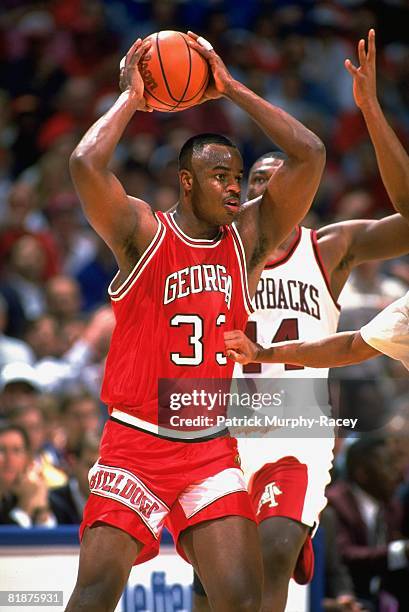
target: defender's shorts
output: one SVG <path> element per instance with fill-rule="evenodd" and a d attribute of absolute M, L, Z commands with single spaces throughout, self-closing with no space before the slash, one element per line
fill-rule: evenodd
<path fill-rule="evenodd" d="M 240 469 L 236 441 L 232 438 L 225 436 L 202 442 L 188 442 L 170 441 L 142 431 L 128 425 L 110 420 L 105 425 L 100 448 L 100 458 L 90 471 L 89 478 L 91 494 L 86 504 L 80 531 L 81 538 L 86 527 L 90 527 L 98 521 L 124 530 L 144 545 L 134 564 L 144 562 L 158 554 L 161 534 L 166 517 L 174 509 L 174 523 L 177 533 L 180 525 L 188 520 L 195 524 L 214 518 L 236 514 L 255 521 L 253 509 L 247 492 L 243 475 Z"/>
<path fill-rule="evenodd" d="M 325 506 L 327 501 L 324 494 L 325 484 L 314 482 L 313 478 L 314 474 L 310 475 L 307 466 L 294 457 L 285 457 L 273 463 L 268 463 L 254 473 L 249 482 L 249 492 L 256 515 L 258 524 L 271 517 L 287 517 L 310 527 L 312 535 L 318 525 L 319 515 Z M 314 566 L 314 557 L 310 535 L 309 534 L 300 553 L 294 573 L 294 579 L 301 584 L 309 582 L 312 578 Z"/>

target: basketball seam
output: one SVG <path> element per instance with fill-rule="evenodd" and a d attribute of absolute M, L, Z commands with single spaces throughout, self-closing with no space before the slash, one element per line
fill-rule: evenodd
<path fill-rule="evenodd" d="M 189 98 L 182 101 L 183 103 L 188 102 L 189 102 L 193 99 L 204 89 L 207 84 L 208 78 L 208 74 L 206 74 L 204 79 L 198 90 L 197 90 L 195 94 L 194 94 Z"/>
<path fill-rule="evenodd" d="M 207 84 L 207 74 L 199 90 L 197 91 L 195 95 L 190 98 L 177 103 L 178 104 L 172 105 L 170 104 L 165 102 L 158 98 L 148 89 L 146 89 L 150 96 L 152 97 L 163 105 L 169 107 L 169 112 L 171 112 L 178 107 L 178 106 L 190 101 L 200 93 L 204 89 Z M 151 107 L 155 108 L 152 104 Z M 184 110 L 186 109 L 181 109 Z"/>
<path fill-rule="evenodd" d="M 156 42 L 158 54 L 158 57 L 162 74 L 165 85 L 169 95 L 177 104 L 179 104 L 181 100 L 179 100 L 173 96 L 169 86 L 164 68 L 161 56 L 159 41 L 159 33 L 157 33 L 156 38 Z"/>
<path fill-rule="evenodd" d="M 180 35 L 185 43 L 189 53 L 189 73 L 185 89 L 180 99 L 175 98 L 171 92 L 165 73 L 160 51 L 159 40 L 159 32 L 156 36 L 156 42 L 158 54 L 162 75 L 169 95 L 177 104 L 170 104 L 157 97 L 150 89 L 146 87 L 146 90 L 152 98 L 159 102 L 163 106 L 168 107 L 168 111 L 171 112 L 176 110 L 178 106 L 182 105 L 191 101 L 204 89 L 208 81 L 208 72 L 206 73 L 203 81 L 196 93 L 191 96 L 190 98 L 184 99 L 184 96 L 188 88 L 190 81 L 192 66 L 191 52 L 188 44 L 183 35 L 181 33 Z"/>
<path fill-rule="evenodd" d="M 186 86 L 180 99 L 178 103 L 179 104 L 185 101 L 184 98 L 185 95 L 190 83 L 191 72 L 192 68 L 192 64 L 191 51 L 189 46 L 187 42 L 182 34 L 180 34 L 180 35 L 184 42 L 187 48 L 189 59 L 189 69 Z"/>
<path fill-rule="evenodd" d="M 190 98 L 189 99 L 185 99 L 180 102 L 174 106 L 171 107 L 171 112 L 178 107 L 181 107 L 181 110 L 188 110 L 186 109 L 191 107 L 189 106 L 184 108 L 184 104 L 189 102 L 192 100 L 201 93 L 202 90 L 204 90 L 207 84 L 207 74 L 202 84 L 195 94 Z"/>
<path fill-rule="evenodd" d="M 150 89 L 146 88 L 145 88 L 149 95 L 159 102 L 163 105 L 168 106 L 171 110 L 176 105 L 168 103 L 155 96 L 156 95 L 152 93 Z"/>

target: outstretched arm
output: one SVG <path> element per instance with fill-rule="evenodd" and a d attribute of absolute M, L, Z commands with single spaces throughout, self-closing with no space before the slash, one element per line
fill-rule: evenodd
<path fill-rule="evenodd" d="M 396 210 L 409 220 L 409 157 L 395 133 L 388 123 L 377 99 L 376 86 L 376 58 L 375 31 L 371 29 L 368 35 L 368 51 L 365 50 L 365 40 L 361 39 L 358 44 L 359 67 L 355 67 L 348 58 L 344 65 L 353 78 L 353 89 L 355 101 L 363 114 L 375 151 L 378 164 L 384 185 Z"/>
<path fill-rule="evenodd" d="M 314 342 L 296 341 L 278 343 L 268 348 L 264 348 L 253 342 L 241 331 L 225 332 L 224 336 L 227 356 L 234 361 L 243 364 L 251 362 L 270 363 L 285 363 L 316 368 L 337 367 L 356 364 L 381 354 L 364 341 L 359 331 L 344 332 L 335 334 Z"/>
<path fill-rule="evenodd" d="M 144 85 L 137 65 L 149 49 L 149 43 L 143 43 L 139 38 L 128 53 L 121 71 L 121 85 L 122 93 L 107 113 L 94 124 L 83 137 L 71 156 L 70 169 L 72 178 L 87 217 L 94 228 L 111 248 L 120 264 L 127 266 L 127 252 L 143 251 L 153 237 L 157 224 L 148 204 L 138 199 L 127 196 L 121 184 L 108 167 L 115 149 L 129 121 L 137 110 L 148 111 L 143 95 Z"/>
<path fill-rule="evenodd" d="M 192 38 L 190 45 L 203 55 L 210 65 L 213 77 L 210 94 L 206 91 L 205 98 L 224 96 L 236 104 L 250 116 L 263 130 L 275 145 L 284 151 L 288 157 L 273 175 L 262 197 L 245 207 L 238 223 L 246 251 L 247 259 L 251 269 L 269 255 L 287 236 L 294 227 L 307 213 L 319 185 L 325 162 L 325 149 L 321 140 L 302 124 L 283 110 L 265 101 L 231 76 L 219 56 L 212 50 L 207 49 L 196 43 L 197 35 L 189 33 Z"/>

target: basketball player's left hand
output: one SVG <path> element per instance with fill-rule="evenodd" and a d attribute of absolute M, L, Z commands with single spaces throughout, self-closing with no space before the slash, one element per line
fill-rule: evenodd
<path fill-rule="evenodd" d="M 226 353 L 227 357 L 238 363 L 245 365 L 246 364 L 255 361 L 259 352 L 262 347 L 261 347 L 253 342 L 240 330 L 236 330 L 232 331 L 224 332 L 224 337 Z"/>
<path fill-rule="evenodd" d="M 135 42 L 121 61 L 120 66 L 120 78 L 119 85 L 122 92 L 129 91 L 132 95 L 135 101 L 135 109 L 147 112 L 152 112 L 152 108 L 148 106 L 144 97 L 144 82 L 141 75 L 140 68 L 140 64 L 149 51 L 151 45 L 150 41 L 143 41 L 139 38 Z"/>
<path fill-rule="evenodd" d="M 227 69 L 224 63 L 218 54 L 212 49 L 208 49 L 200 43 L 200 36 L 190 31 L 188 31 L 188 35 L 190 38 L 188 44 L 204 57 L 208 63 L 211 71 L 211 74 L 208 87 L 199 103 L 218 98 L 228 95 L 229 91 L 234 83 L 234 79 Z"/>
<path fill-rule="evenodd" d="M 365 40 L 361 39 L 358 44 L 358 49 L 359 67 L 355 67 L 349 59 L 345 59 L 345 67 L 353 78 L 353 91 L 355 102 L 359 108 L 363 108 L 367 105 L 376 101 L 376 57 L 375 34 L 375 29 L 370 29 L 368 36 L 368 50 L 365 49 Z"/>

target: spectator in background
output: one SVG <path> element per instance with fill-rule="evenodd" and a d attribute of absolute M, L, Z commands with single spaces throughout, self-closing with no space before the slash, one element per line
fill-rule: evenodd
<path fill-rule="evenodd" d="M 71 454 L 75 454 L 76 450 L 80 444 L 82 436 L 86 433 L 92 435 L 99 436 L 102 428 L 101 410 L 97 399 L 85 392 L 66 396 L 61 405 L 62 422 L 66 438 L 65 445 L 66 461 L 69 466 Z"/>
<path fill-rule="evenodd" d="M 59 335 L 59 328 L 56 318 L 48 314 L 45 314 L 37 318 L 27 324 L 24 338 L 31 350 L 36 362 L 47 356 L 57 356 L 61 354 L 61 350 L 62 344 Z"/>
<path fill-rule="evenodd" d="M 383 262 L 377 261 L 363 263 L 356 267 L 352 273 L 349 282 L 341 294 L 339 300 L 344 316 L 347 322 L 343 323 L 341 327 L 354 328 L 360 327 L 363 323 L 371 318 L 378 312 L 387 306 L 393 301 L 401 297 L 406 291 L 406 285 L 402 282 L 383 274 L 381 268 Z"/>
<path fill-rule="evenodd" d="M 0 417 L 4 417 L 16 405 L 24 407 L 29 407 L 37 403 L 41 388 L 34 367 L 24 362 L 14 362 L 6 364 L 0 373 Z"/>
<path fill-rule="evenodd" d="M 50 229 L 58 244 L 59 252 L 62 264 L 62 271 L 68 275 L 74 275 L 95 257 L 96 249 L 95 239 L 85 225 L 79 203 L 77 197 L 72 193 L 59 193 L 49 200 L 46 211 L 50 226 Z"/>
<path fill-rule="evenodd" d="M 44 248 L 35 236 L 26 235 L 17 239 L 11 248 L 8 264 L 6 279 L 6 283 L 11 290 L 15 293 L 23 311 L 26 320 L 32 320 L 44 313 L 46 306 L 42 286 L 45 279 L 46 269 L 46 254 Z"/>
<path fill-rule="evenodd" d="M 385 438 L 380 436 L 368 436 L 353 442 L 346 451 L 346 477 L 327 488 L 327 495 L 329 502 L 336 512 L 338 523 L 337 539 L 341 554 L 352 578 L 356 595 L 361 599 L 376 605 L 386 597 L 383 592 L 389 593 L 401 606 L 400 610 L 407 610 L 409 605 L 409 593 L 407 587 L 409 576 L 409 541 L 402 537 L 402 508 L 395 496 L 397 491 L 399 476 L 391 451 Z"/>
<path fill-rule="evenodd" d="M 0 424 L 0 524 L 15 524 L 25 528 L 37 525 L 52 527 L 56 526 L 56 521 L 48 503 L 48 489 L 44 479 L 41 474 L 32 464 L 28 437 L 23 429 L 15 425 Z"/>
<path fill-rule="evenodd" d="M 320 528 L 323 532 L 324 542 L 325 566 L 325 598 L 323 602 L 323 608 L 325 612 L 359 612 L 363 609 L 359 602 L 355 599 L 354 587 L 348 570 L 341 558 L 338 545 L 336 540 L 337 532 L 337 521 L 335 513 L 331 506 L 327 505 L 321 514 L 320 519 Z"/>
<path fill-rule="evenodd" d="M 50 493 L 50 499 L 58 524 L 78 524 L 82 521 L 83 510 L 89 494 L 88 472 L 96 462 L 99 456 L 99 437 L 89 433 L 85 433 L 81 438 L 77 446 L 72 452 L 71 457 L 70 475 L 68 483 L 64 486 L 53 489 Z"/>
<path fill-rule="evenodd" d="M 64 485 L 67 480 L 66 474 L 56 466 L 58 459 L 56 450 L 52 448 L 51 442 L 46 437 L 46 429 L 44 415 L 38 402 L 29 406 L 23 406 L 16 404 L 10 409 L 6 415 L 8 421 L 12 424 L 20 427 L 27 433 L 33 464 L 43 478 L 48 488 L 58 487 Z"/>
<path fill-rule="evenodd" d="M 108 287 L 117 272 L 117 265 L 111 251 L 99 237 L 95 235 L 96 252 L 93 258 L 87 263 L 79 269 L 76 278 L 80 286 L 83 299 L 84 312 L 89 312 L 106 303 L 108 295 Z M 170 204 L 174 205 L 175 199 Z"/>
<path fill-rule="evenodd" d="M 3 333 L 6 328 L 7 322 L 8 304 L 0 293 L 0 371 L 8 362 L 22 362 L 30 364 L 33 363 L 33 354 L 29 345 L 24 341 L 8 336 Z"/>
<path fill-rule="evenodd" d="M 60 276 L 53 276 L 47 283 L 45 289 L 45 293 L 47 308 L 50 315 L 60 324 L 64 322 L 68 322 L 80 318 L 81 312 L 81 304 L 82 298 L 79 284 L 75 279 L 69 276 L 58 275 Z"/>
<path fill-rule="evenodd" d="M 37 192 L 35 182 L 31 179 L 20 179 L 12 184 L 2 211 L 0 229 L 1 244 L 0 249 L 0 272 L 5 273 L 8 259 L 13 246 L 18 239 L 26 235 L 34 236 L 41 246 L 44 252 L 45 260 L 44 279 L 56 274 L 60 265 L 60 259 L 57 245 L 58 237 L 48 230 L 46 220 L 41 209 L 41 202 Z"/>

